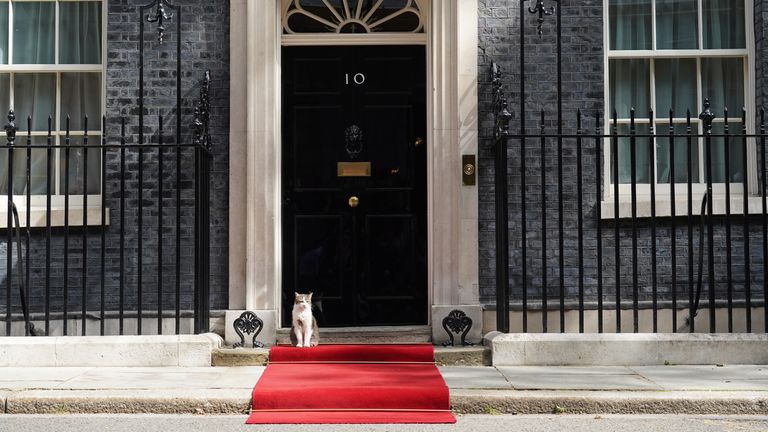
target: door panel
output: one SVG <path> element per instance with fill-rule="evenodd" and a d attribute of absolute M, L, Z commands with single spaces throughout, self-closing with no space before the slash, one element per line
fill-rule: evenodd
<path fill-rule="evenodd" d="M 355 46 L 351 47 L 283 47 L 283 300 L 283 326 L 289 326 L 294 292 L 314 292 L 315 314 L 321 326 L 349 326 L 427 324 L 426 233 L 426 146 L 422 144 L 426 133 L 425 50 L 423 46 Z M 370 163 L 369 175 L 358 167 L 345 172 L 337 164 Z M 353 130 L 357 139 L 349 139 L 347 135 Z M 357 199 L 356 206 L 349 205 L 353 196 Z M 342 171 L 356 176 L 341 176 Z"/>

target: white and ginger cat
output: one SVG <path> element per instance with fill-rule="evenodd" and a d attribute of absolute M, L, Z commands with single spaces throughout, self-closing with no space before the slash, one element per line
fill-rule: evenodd
<path fill-rule="evenodd" d="M 295 299 L 292 314 L 292 327 L 290 337 L 292 345 L 298 347 L 306 347 L 317 346 L 319 342 L 319 333 L 316 321 L 312 313 L 312 293 L 304 294 L 295 293 Z"/>

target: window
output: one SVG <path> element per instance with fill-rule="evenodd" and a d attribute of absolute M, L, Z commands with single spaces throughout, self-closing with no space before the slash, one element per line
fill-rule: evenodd
<path fill-rule="evenodd" d="M 283 28 L 285 34 L 304 33 L 369 33 L 382 32 L 386 33 L 399 32 L 424 33 L 424 24 L 422 18 L 419 0 L 283 0 Z"/>
<path fill-rule="evenodd" d="M 68 115 L 71 144 L 82 145 L 85 131 L 84 116 L 88 117 L 89 144 L 98 144 L 101 137 L 101 118 L 103 110 L 103 1 L 48 0 L 44 1 L 0 0 L 0 64 L 0 111 L 4 125 L 9 109 L 14 109 L 19 130 L 14 153 L 14 194 L 25 195 L 28 191 L 35 195 L 47 194 L 47 150 L 33 149 L 31 183 L 26 182 L 26 161 L 27 117 L 31 116 L 32 145 L 47 143 L 49 115 L 54 143 L 64 147 Z M 100 151 L 96 149 L 87 151 L 88 185 L 83 185 L 84 152 L 82 148 L 72 148 L 69 157 L 69 194 L 100 194 Z M 62 149 L 54 152 L 51 177 L 52 195 L 64 195 L 66 152 Z M 0 151 L 0 197 L 8 194 L 8 151 Z M 5 132 L 0 130 L 0 150 L 6 145 Z"/>
<path fill-rule="evenodd" d="M 648 133 L 650 125 L 649 111 L 654 110 L 656 133 L 662 135 L 669 131 L 669 109 L 673 110 L 673 121 L 676 134 L 686 134 L 686 113 L 690 108 L 693 133 L 702 133 L 702 127 L 698 119 L 705 98 L 709 98 L 717 117 L 714 122 L 713 133 L 723 133 L 725 107 L 729 108 L 729 126 L 732 132 L 742 129 L 741 109 L 747 107 L 747 119 L 751 118 L 750 90 L 751 60 L 747 37 L 750 26 L 745 0 L 606 0 L 609 10 L 607 28 L 608 37 L 607 64 L 608 120 L 613 110 L 617 112 L 619 133 L 629 133 L 630 108 L 636 108 L 637 133 Z M 691 144 L 692 163 L 689 171 L 687 161 L 687 138 L 675 139 L 674 161 L 670 160 L 670 144 L 667 139 L 658 138 L 652 150 L 648 138 L 638 138 L 636 142 L 636 173 L 640 191 L 652 181 L 656 182 L 658 191 L 669 190 L 669 182 L 685 183 L 690 179 L 699 189 L 706 180 L 703 141 L 694 137 Z M 725 139 L 713 137 L 713 183 L 725 183 Z M 620 139 L 618 144 L 619 184 L 630 184 L 630 139 Z M 730 147 L 730 182 L 741 183 L 746 174 L 742 162 L 742 145 L 732 141 Z M 651 168 L 655 164 L 656 178 L 651 178 Z M 669 178 L 674 163 L 675 179 Z M 610 166 L 611 182 L 615 180 Z"/>

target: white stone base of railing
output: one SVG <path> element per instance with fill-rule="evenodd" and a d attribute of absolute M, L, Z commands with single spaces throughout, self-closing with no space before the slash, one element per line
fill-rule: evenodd
<path fill-rule="evenodd" d="M 221 347 L 223 340 L 219 335 L 211 333 L 197 335 L 107 336 L 25 337 L 0 337 L 0 366 L 31 367 L 87 367 L 108 366 L 112 367 L 203 366 L 211 366 L 212 351 Z"/>
<path fill-rule="evenodd" d="M 570 365 L 574 366 L 597 365 L 663 365 L 768 364 L 768 334 L 571 334 L 507 334 L 492 332 L 485 336 L 484 344 L 491 347 L 493 366 L 546 365 Z"/>

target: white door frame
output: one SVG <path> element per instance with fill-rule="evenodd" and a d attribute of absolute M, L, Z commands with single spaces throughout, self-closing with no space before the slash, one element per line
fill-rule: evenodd
<path fill-rule="evenodd" d="M 280 0 L 232 0 L 230 22 L 231 39 L 230 110 L 230 239 L 229 306 L 231 310 L 244 309 L 260 312 L 263 319 L 279 321 L 282 264 L 281 259 L 281 159 L 280 49 L 282 45 L 281 10 Z M 461 154 L 477 154 L 477 50 L 478 0 L 420 1 L 428 17 L 426 21 L 428 88 L 427 108 L 428 267 L 428 289 L 433 321 L 437 307 L 471 306 L 470 314 L 479 328 L 477 213 L 477 186 L 461 186 Z M 392 44 L 404 36 L 389 38 L 380 35 L 370 35 L 369 43 Z M 317 41 L 328 45 L 328 36 Z M 295 38 L 288 43 L 297 43 L 301 39 Z"/>

